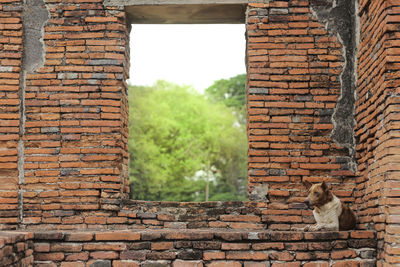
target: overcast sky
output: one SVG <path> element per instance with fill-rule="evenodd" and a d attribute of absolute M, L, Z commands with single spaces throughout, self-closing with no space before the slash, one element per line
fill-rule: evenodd
<path fill-rule="evenodd" d="M 213 81 L 223 78 L 229 78 L 246 72 L 245 65 L 245 28 L 244 24 L 226 25 L 150 25 L 132 25 L 130 41 L 131 51 L 131 59 L 130 78 L 127 82 L 134 85 L 152 85 L 157 79 L 162 79 L 181 84 L 191 84 L 198 90 L 202 91 L 213 83 Z"/>

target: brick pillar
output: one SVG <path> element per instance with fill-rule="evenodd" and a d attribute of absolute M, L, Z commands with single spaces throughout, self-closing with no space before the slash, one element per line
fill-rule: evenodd
<path fill-rule="evenodd" d="M 372 227 L 378 231 L 378 266 L 392 266 L 400 264 L 400 251 L 398 247 L 400 240 L 400 183 L 399 179 L 400 175 L 400 133 L 399 115 L 400 107 L 400 96 L 399 92 L 400 78 L 399 72 L 400 60 L 398 56 L 400 52 L 400 5 L 399 1 L 381 0 L 373 1 L 359 0 L 359 11 L 361 24 L 360 31 L 360 41 L 358 69 L 357 108 L 357 126 L 356 131 L 359 142 L 357 153 L 359 165 L 359 173 L 357 202 L 360 210 L 359 214 L 361 226 L 365 228 Z"/>
<path fill-rule="evenodd" d="M 0 1 L 0 229 L 7 229 L 16 228 L 19 214 L 18 203 L 19 174 L 18 170 L 19 160 L 21 153 L 19 150 L 20 136 L 20 104 L 21 106 L 19 91 L 20 76 L 22 61 L 22 10 L 21 1 Z"/>
<path fill-rule="evenodd" d="M 296 203 L 302 202 L 306 193 L 301 183 L 305 180 L 316 182 L 325 181 L 332 185 L 335 193 L 344 200 L 353 201 L 352 193 L 355 182 L 354 173 L 356 166 L 354 157 L 355 143 L 353 130 L 354 122 L 353 112 L 355 83 L 354 68 L 355 50 L 352 32 L 354 25 L 354 5 L 350 5 L 350 1 L 333 6 L 331 1 L 269 1 L 263 4 L 259 3 L 249 4 L 247 19 L 247 54 L 249 83 L 248 81 L 249 184 L 250 200 L 270 201 L 270 209 L 280 209 L 282 214 L 287 214 L 286 209 L 305 207 Z M 341 23 L 345 27 L 336 27 Z"/>
<path fill-rule="evenodd" d="M 60 0 L 46 3 L 33 3 L 38 6 L 25 6 L 26 10 L 37 8 L 47 14 L 42 21 L 39 31 L 43 36 L 43 40 L 39 39 L 36 44 L 31 43 L 31 38 L 26 39 L 24 45 L 27 56 L 33 51 L 28 48 L 33 47 L 35 53 L 43 53 L 40 57 L 31 59 L 31 68 L 26 68 L 25 99 L 24 155 L 23 215 L 22 224 L 32 228 L 55 228 L 88 227 L 83 224 L 101 227 L 114 210 L 118 210 L 120 200 L 127 197 L 129 189 L 128 183 L 127 126 L 128 117 L 126 80 L 128 71 L 128 37 L 124 10 L 117 7 L 107 8 L 98 0 L 64 2 Z M 42 46 L 42 50 L 36 48 Z"/>

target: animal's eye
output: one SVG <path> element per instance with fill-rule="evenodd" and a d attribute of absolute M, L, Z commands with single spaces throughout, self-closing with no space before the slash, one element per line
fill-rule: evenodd
<path fill-rule="evenodd" d="M 319 194 L 319 192 L 314 192 L 314 195 L 318 196 Z"/>

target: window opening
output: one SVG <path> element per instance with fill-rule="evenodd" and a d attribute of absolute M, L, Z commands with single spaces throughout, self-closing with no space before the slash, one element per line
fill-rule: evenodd
<path fill-rule="evenodd" d="M 141 25 L 133 24 L 131 32 L 131 71 L 129 80 L 130 122 L 130 138 L 129 142 L 131 198 L 139 200 L 166 201 L 215 201 L 246 200 L 247 170 L 247 147 L 245 95 L 246 78 L 245 59 L 245 26 L 240 24 L 230 25 L 223 24 L 213 25 Z"/>

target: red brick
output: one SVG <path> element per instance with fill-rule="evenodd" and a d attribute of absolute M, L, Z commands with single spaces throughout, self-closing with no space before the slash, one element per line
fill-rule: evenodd
<path fill-rule="evenodd" d="M 140 240 L 140 234 L 132 231 L 120 231 L 118 232 L 108 232 L 96 233 L 95 236 L 95 240 L 116 241 L 120 241 L 124 240 L 129 241 L 133 241 Z"/>
<path fill-rule="evenodd" d="M 62 261 L 64 258 L 64 253 L 58 252 L 54 253 L 36 253 L 35 256 L 35 260 L 42 261 Z"/>
<path fill-rule="evenodd" d="M 84 220 L 85 223 L 88 224 L 106 224 L 106 217 L 86 217 Z M 96 239 L 97 241 L 97 236 Z"/>
<path fill-rule="evenodd" d="M 299 240 L 303 239 L 303 235 L 302 233 L 290 232 L 271 232 L 271 240 L 276 241 L 292 241 Z"/>
<path fill-rule="evenodd" d="M 267 262 L 268 263 L 261 262 L 244 262 L 244 267 L 268 267 L 271 265 Z"/>
<path fill-rule="evenodd" d="M 81 244 L 69 243 L 54 243 L 56 244 L 51 244 L 51 246 L 50 250 L 53 252 L 59 252 L 57 251 L 64 252 L 79 252 L 82 250 L 82 246 Z"/>
<path fill-rule="evenodd" d="M 35 243 L 34 246 L 34 251 L 37 252 L 49 252 L 50 250 L 50 244 L 48 243 Z"/>
<path fill-rule="evenodd" d="M 350 233 L 350 237 L 353 238 L 370 239 L 376 238 L 375 237 L 375 236 L 374 232 L 370 231 L 353 231 Z"/>
<path fill-rule="evenodd" d="M 331 254 L 331 258 L 334 260 L 348 258 L 356 258 L 357 256 L 355 251 L 351 250 L 341 250 L 337 251 L 333 251 Z"/>
<path fill-rule="evenodd" d="M 62 262 L 60 266 L 61 267 L 84 267 L 85 265 L 85 263 L 81 262 Z"/>
<path fill-rule="evenodd" d="M 157 243 L 152 243 L 151 245 L 151 249 L 154 250 L 168 250 L 173 249 L 174 245 L 173 242 L 155 242 Z"/>
<path fill-rule="evenodd" d="M 305 267 L 329 267 L 329 262 L 309 262 L 307 263 L 306 263 L 302 266 Z"/>
<path fill-rule="evenodd" d="M 121 252 L 120 259 L 123 260 L 129 260 L 144 261 L 146 258 L 146 252 L 140 251 L 129 250 L 127 251 Z"/>
<path fill-rule="evenodd" d="M 221 245 L 221 249 L 224 250 L 249 250 L 251 245 L 247 243 L 222 243 Z"/>
<path fill-rule="evenodd" d="M 212 267 L 240 267 L 243 265 L 239 262 L 235 261 L 215 261 L 211 263 L 207 266 Z"/>
<path fill-rule="evenodd" d="M 272 263 L 271 267 L 300 267 L 301 265 L 301 263 L 299 262 L 288 262 L 282 263 L 274 262 L 276 263 Z"/>
<path fill-rule="evenodd" d="M 185 239 L 198 240 L 211 239 L 213 238 L 213 234 L 209 232 L 192 232 L 188 231 L 182 232 L 169 231 L 164 234 L 165 239 L 169 240 L 173 239 L 180 240 Z"/>
<path fill-rule="evenodd" d="M 358 261 L 353 261 L 348 260 L 344 261 L 337 261 L 332 264 L 332 267 L 358 267 L 359 265 Z"/>
<path fill-rule="evenodd" d="M 284 247 L 284 243 L 278 242 L 274 242 L 272 243 L 256 243 L 252 245 L 252 248 L 255 250 L 268 250 L 272 249 L 277 250 L 282 250 L 286 247 Z"/>
<path fill-rule="evenodd" d="M 216 260 L 225 259 L 225 252 L 218 252 L 220 251 L 213 252 L 205 251 L 203 254 L 203 256 L 204 260 L 208 261 L 209 260 Z"/>
<path fill-rule="evenodd" d="M 83 249 L 86 251 L 119 251 L 126 250 L 126 244 L 122 243 L 88 243 L 83 245 Z"/>
<path fill-rule="evenodd" d="M 249 252 L 233 251 L 229 251 L 227 252 L 226 253 L 226 257 L 227 259 L 244 260 L 264 260 L 268 259 L 268 254 L 265 252 Z"/>
<path fill-rule="evenodd" d="M 90 257 L 96 259 L 117 259 L 119 256 L 119 254 L 115 252 L 111 251 L 95 251 L 97 252 L 92 252 L 90 253 Z"/>
<path fill-rule="evenodd" d="M 202 267 L 204 266 L 202 262 L 200 261 L 189 261 L 175 260 L 172 265 L 172 267 Z"/>
<path fill-rule="evenodd" d="M 69 253 L 66 256 L 65 260 L 68 261 L 87 261 L 89 258 L 89 253 L 87 252 L 81 252 L 79 253 Z"/>
<path fill-rule="evenodd" d="M 262 226 L 260 224 L 252 223 L 240 223 L 232 222 L 229 224 L 232 229 L 262 229 Z"/>
<path fill-rule="evenodd" d="M 113 266 L 114 267 L 139 267 L 139 264 L 137 262 L 133 261 L 122 260 L 120 261 L 115 260 L 114 259 L 112 267 Z"/>

